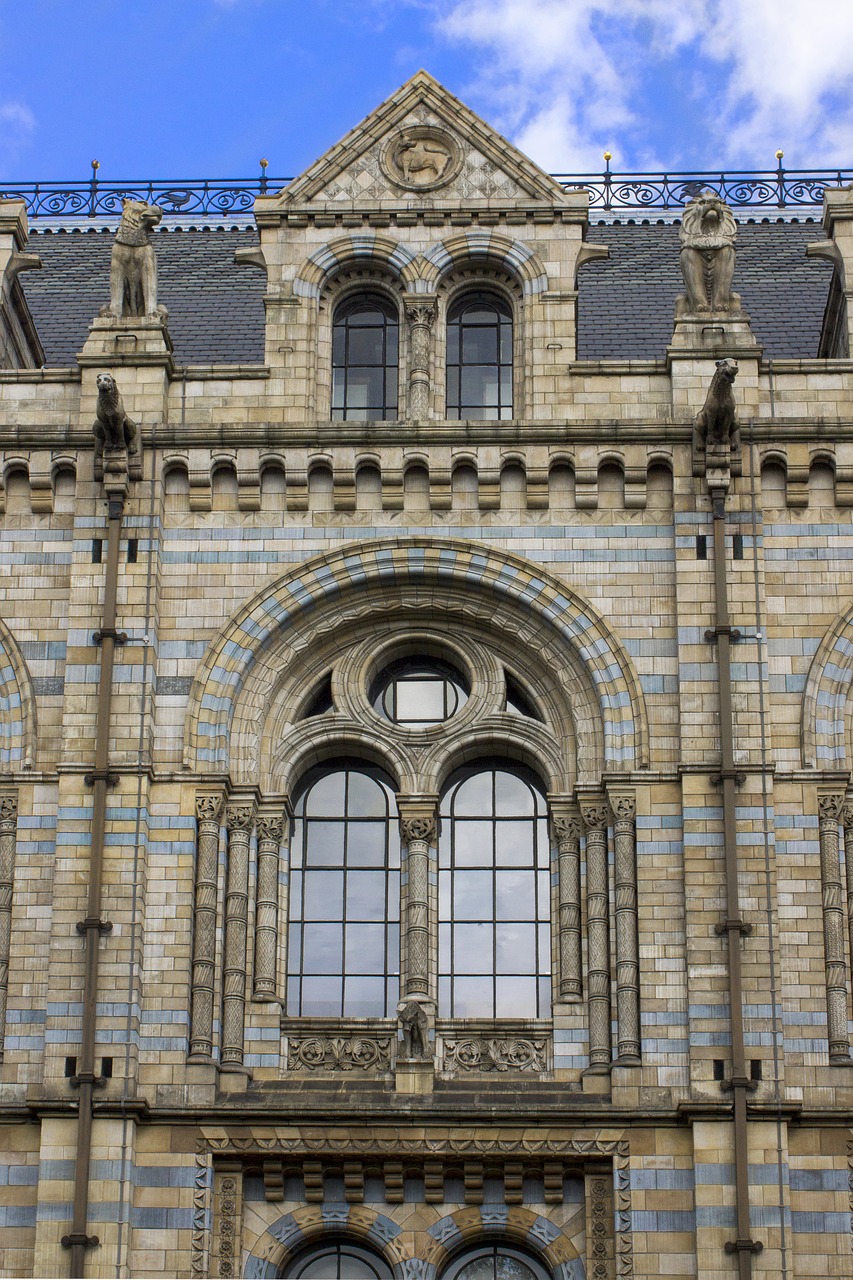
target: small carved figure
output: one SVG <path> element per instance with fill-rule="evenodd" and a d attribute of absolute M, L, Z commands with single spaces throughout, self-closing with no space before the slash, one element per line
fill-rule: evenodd
<path fill-rule="evenodd" d="M 679 299 L 679 311 L 693 313 L 740 311 L 740 298 L 730 290 L 735 266 L 735 251 L 736 223 L 728 206 L 711 191 L 704 191 L 686 205 L 680 231 L 681 248 L 680 262 L 687 293 L 686 298 Z"/>
<path fill-rule="evenodd" d="M 405 180 L 415 186 L 425 185 L 440 181 L 449 165 L 451 157 L 447 150 L 441 143 L 422 138 L 405 140 L 399 147 L 397 153 L 397 162 Z"/>
<path fill-rule="evenodd" d="M 707 455 L 713 453 L 728 452 L 729 448 L 736 453 L 740 448 L 740 437 L 733 391 L 733 384 L 739 369 L 734 362 L 724 359 L 716 361 L 716 371 L 712 379 L 703 408 L 696 417 L 694 424 L 694 450 L 704 448 Z"/>
<path fill-rule="evenodd" d="M 400 1002 L 397 1011 L 403 1039 L 402 1057 L 409 1059 L 424 1059 L 430 1055 L 429 1040 L 429 1016 L 422 1004 L 416 1000 L 411 999 Z"/>
<path fill-rule="evenodd" d="M 125 197 L 122 203 L 123 209 L 121 221 L 113 244 L 110 272 L 110 304 L 101 313 L 116 316 L 154 316 L 163 314 L 163 309 L 157 306 L 157 275 L 155 251 L 149 235 L 150 230 L 160 222 L 163 213 L 159 207 Z"/>
<path fill-rule="evenodd" d="M 93 427 L 96 443 L 96 457 L 102 457 L 104 450 L 126 448 L 129 454 L 135 454 L 137 450 L 137 426 L 126 414 L 121 396 L 114 378 L 110 373 L 102 373 L 97 376 L 98 398 L 95 423 Z"/>

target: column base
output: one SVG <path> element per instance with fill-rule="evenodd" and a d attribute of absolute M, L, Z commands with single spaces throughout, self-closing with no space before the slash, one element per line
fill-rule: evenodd
<path fill-rule="evenodd" d="M 253 1076 L 250 1069 L 242 1065 L 228 1063 L 220 1066 L 219 1073 L 219 1090 L 223 1093 L 244 1093 Z"/>
<path fill-rule="evenodd" d="M 609 1096 L 611 1091 L 611 1080 L 610 1076 L 611 1064 L 594 1064 L 581 1073 L 582 1090 L 586 1094 L 598 1096 Z"/>

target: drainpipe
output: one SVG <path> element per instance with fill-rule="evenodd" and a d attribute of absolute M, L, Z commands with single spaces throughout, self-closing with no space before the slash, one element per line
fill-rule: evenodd
<path fill-rule="evenodd" d="M 736 785 L 745 779 L 735 769 L 734 754 L 731 667 L 731 644 L 740 639 L 740 632 L 730 626 L 725 535 L 726 504 L 729 476 L 727 467 L 723 473 L 708 471 L 709 488 L 712 500 L 715 595 L 715 626 L 706 632 L 706 640 L 717 643 L 719 684 L 721 761 L 719 776 L 723 794 L 724 838 L 724 867 L 726 894 L 726 919 L 715 926 L 716 933 L 727 938 L 732 1064 L 731 1079 L 721 1086 L 732 1091 L 735 1159 L 736 1238 L 725 1243 L 726 1254 L 737 1254 L 739 1280 L 751 1280 L 753 1256 L 762 1250 L 763 1244 L 752 1239 L 750 1229 L 747 1124 L 747 1094 L 756 1088 L 746 1069 L 743 1017 L 743 994 L 741 952 L 742 938 L 752 933 L 752 926 L 741 919 L 738 884 L 738 865 L 736 841 Z"/>
<path fill-rule="evenodd" d="M 86 917 L 75 926 L 84 939 L 85 957 L 81 1050 L 77 1073 L 71 1082 L 79 1091 L 72 1230 L 60 1242 L 71 1251 L 71 1278 L 81 1280 L 85 1273 L 85 1251 L 99 1245 L 99 1237 L 87 1233 L 94 1090 L 105 1083 L 95 1072 L 96 1012 L 99 964 L 99 945 L 101 937 L 112 932 L 112 924 L 101 918 L 103 868 L 108 787 L 116 781 L 109 768 L 109 745 L 115 646 L 126 643 L 127 636 L 115 630 L 120 538 L 128 483 L 126 450 L 104 450 L 104 481 L 108 505 L 108 537 L 102 625 L 93 635 L 93 643 L 100 647 L 100 671 L 96 720 L 95 767 L 84 779 L 94 789 Z"/>

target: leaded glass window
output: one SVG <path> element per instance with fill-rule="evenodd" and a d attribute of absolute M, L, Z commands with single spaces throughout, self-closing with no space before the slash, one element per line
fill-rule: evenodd
<path fill-rule="evenodd" d="M 549 1017 L 551 1012 L 550 891 L 549 848 L 545 795 L 532 777 L 517 770 L 499 766 L 468 769 L 453 776 L 441 799 L 439 850 L 439 1013 L 444 1017 L 519 1018 Z"/>
<path fill-rule="evenodd" d="M 453 1261 L 450 1266 L 442 1275 L 442 1280 L 548 1280 L 548 1274 L 537 1261 L 520 1251 L 502 1244 L 494 1244 L 468 1251 Z"/>
<path fill-rule="evenodd" d="M 368 294 L 352 298 L 340 304 L 335 311 L 333 325 L 332 384 L 331 418 L 350 420 L 383 420 L 396 418 L 398 409 L 398 313 L 393 304 L 381 295 Z"/>
<path fill-rule="evenodd" d="M 314 1249 L 296 1260 L 286 1269 L 286 1280 L 391 1280 L 392 1272 L 384 1259 L 369 1250 L 346 1241 L 328 1243 Z"/>
<path fill-rule="evenodd" d="M 310 779 L 296 804 L 291 851 L 291 882 L 287 1006 L 288 1015 L 375 1017 L 394 1015 L 399 987 L 400 846 L 394 791 L 389 779 L 366 766 L 338 764 Z"/>
<path fill-rule="evenodd" d="M 448 313 L 446 367 L 447 391 L 447 417 L 451 419 L 508 419 L 513 417 L 513 328 L 511 307 L 496 293 L 479 292 L 465 294 L 452 305 Z"/>

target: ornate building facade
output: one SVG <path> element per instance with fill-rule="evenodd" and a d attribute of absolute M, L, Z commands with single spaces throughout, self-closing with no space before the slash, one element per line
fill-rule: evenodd
<path fill-rule="evenodd" d="M 851 944 L 853 940 L 853 700 L 853 386 L 847 280 L 853 268 L 853 193 L 827 189 L 821 229 L 793 219 L 736 221 L 724 201 L 697 190 L 677 220 L 590 225 L 589 195 L 552 180 L 422 72 L 299 178 L 255 201 L 252 229 L 165 228 L 158 209 L 132 199 L 107 234 L 29 226 L 20 200 L 0 203 L 2 540 L 0 703 L 0 1215 L 3 1276 L 396 1277 L 400 1280 L 590 1280 L 851 1275 Z"/>

